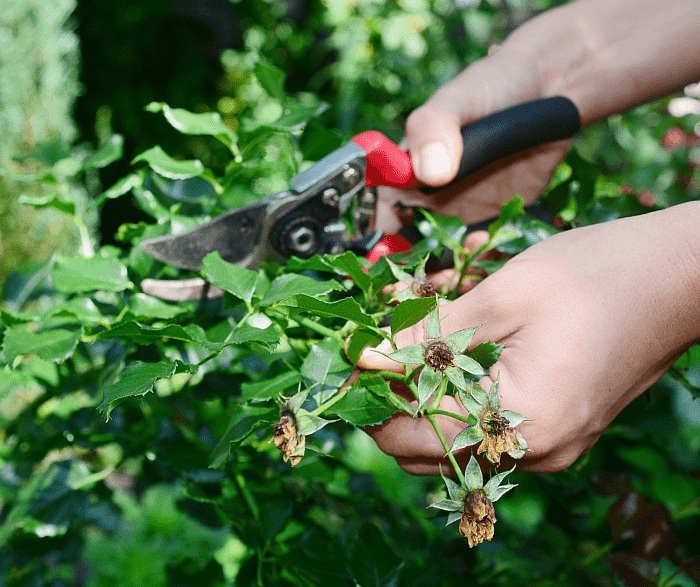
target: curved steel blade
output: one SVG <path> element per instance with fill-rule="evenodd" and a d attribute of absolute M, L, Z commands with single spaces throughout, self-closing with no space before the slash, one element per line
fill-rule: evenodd
<path fill-rule="evenodd" d="M 142 242 L 141 246 L 146 253 L 163 263 L 184 269 L 201 270 L 203 258 L 211 252 L 218 251 L 222 259 L 237 265 L 254 268 L 259 262 L 258 253 L 263 236 L 269 200 L 266 198 L 247 206 L 229 211 L 206 223 L 181 233 L 162 236 Z"/>
<path fill-rule="evenodd" d="M 141 282 L 142 291 L 147 294 L 166 300 L 175 302 L 194 301 L 205 299 L 215 299 L 224 296 L 224 290 L 210 284 L 201 278 L 196 278 L 181 280 L 163 280 L 147 278 Z"/>

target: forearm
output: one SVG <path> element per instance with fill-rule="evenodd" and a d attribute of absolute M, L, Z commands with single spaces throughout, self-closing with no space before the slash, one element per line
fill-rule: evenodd
<path fill-rule="evenodd" d="M 577 0 L 571 3 L 549 11 L 531 20 L 512 33 L 498 53 L 501 59 L 513 59 L 522 63 L 524 53 L 534 65 L 534 75 L 540 84 L 541 96 L 564 95 L 576 102 L 585 124 L 619 113 L 677 90 L 700 77 L 700 3 L 696 0 L 626 0 Z"/>

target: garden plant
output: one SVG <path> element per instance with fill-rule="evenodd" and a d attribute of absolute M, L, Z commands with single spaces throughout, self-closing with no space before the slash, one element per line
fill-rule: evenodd
<path fill-rule="evenodd" d="M 476 383 L 496 361 L 503 346 L 494 343 L 470 344 L 479 325 L 443 337 L 444 302 L 457 297 L 462 281 L 483 279 L 520 251 L 558 232 L 673 205 L 700 195 L 692 136 L 699 117 L 670 118 L 664 100 L 585 131 L 557 170 L 540 203 L 556 218 L 556 227 L 527 215 L 517 194 L 488 228 L 489 241 L 475 252 L 461 246 L 468 229 L 460 219 L 414 210 L 422 239 L 409 250 L 370 261 L 351 252 L 263 264 L 259 270 L 243 269 L 209 253 L 200 272 L 181 271 L 152 259 L 139 246 L 145 240 L 189 228 L 287 186 L 290 178 L 345 142 L 349 134 L 373 125 L 398 139 L 395 121 L 426 97 L 427 85 L 412 84 L 415 61 L 428 63 L 439 49 L 452 56 L 447 31 L 427 28 L 440 15 L 485 38 L 470 40 L 470 59 L 482 53 L 499 14 L 494 5 L 455 8 L 448 2 L 359 2 L 355 5 L 329 1 L 328 12 L 307 16 L 324 20 L 336 60 L 308 83 L 318 91 L 295 87 L 279 61 L 301 55 L 317 38 L 294 34 L 299 24 L 279 13 L 281 3 L 267 2 L 249 21 L 244 49 L 222 54 L 224 95 L 207 112 L 157 100 L 143 103 L 144 114 L 161 122 L 166 147 L 153 143 L 126 158 L 124 136 L 110 133 L 95 150 L 56 151 L 47 143 L 24 155 L 34 171 L 0 171 L 14 182 L 37 183 L 43 190 L 22 196 L 23 205 L 63 215 L 84 241 L 80 255 L 58 254 L 20 267 L 7 281 L 0 313 L 3 369 L 0 373 L 0 586 L 126 585 L 277 586 L 354 585 L 365 587 L 457 585 L 623 585 L 694 586 L 700 579 L 700 352 L 693 346 L 654 387 L 624 410 L 590 452 L 560 474 L 518 472 L 518 461 L 529 449 L 517 426 L 529 416 L 502 409 L 497 381 L 487 390 Z M 399 412 L 430 421 L 446 452 L 442 478 L 410 477 L 361 430 L 384 422 Z M 223 298 L 174 303 L 145 294 L 140 285 L 144 279 L 182 279 L 199 275 L 224 291 Z M 143 219 L 121 223 L 110 245 L 91 242 L 84 216 L 129 202 Z M 128 172 L 93 195 L 87 211 L 75 205 L 67 194 L 115 166 Z M 363 372 L 354 368 L 363 350 L 384 341 L 400 370 Z M 457 279 L 440 288 L 430 280 L 429 258 L 449 249 Z M 424 343 L 398 349 L 395 334 L 424 321 Z M 450 445 L 439 427 L 441 417 L 463 420 L 464 430 Z M 440 410 L 440 400 L 450 393 L 470 412 L 468 417 Z M 455 72 L 458 63 L 445 58 L 443 71 L 433 65 L 434 84 Z M 422 39 L 420 47 L 402 42 L 408 29 Z M 395 384 L 411 390 L 413 402 L 393 392 Z M 486 251 L 498 251 L 498 261 L 477 260 Z M 401 87 L 420 88 L 415 96 L 401 96 Z M 347 104 L 372 104 L 358 113 Z"/>

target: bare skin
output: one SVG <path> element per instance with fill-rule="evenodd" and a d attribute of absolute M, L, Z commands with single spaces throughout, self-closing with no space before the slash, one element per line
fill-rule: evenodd
<path fill-rule="evenodd" d="M 481 383 L 488 387 L 499 373 L 503 407 L 533 418 L 519 428 L 533 451 L 521 460 L 521 469 L 544 472 L 562 470 L 587 451 L 619 412 L 658 379 L 687 348 L 700 339 L 700 237 L 700 203 L 689 203 L 660 212 L 575 230 L 548 239 L 510 260 L 505 267 L 444 308 L 443 334 L 484 323 L 472 344 L 488 340 L 505 343 L 505 351 Z M 461 154 L 458 130 L 469 122 L 519 102 L 554 95 L 565 95 L 576 103 L 586 124 L 667 94 L 700 77 L 700 28 L 700 4 L 693 0 L 655 2 L 579 0 L 546 13 L 522 26 L 492 55 L 470 66 L 412 114 L 407 123 L 405 143 L 420 181 L 436 187 L 452 180 Z M 381 195 L 385 228 L 395 227 L 389 205 L 398 197 L 473 222 L 492 216 L 517 192 L 529 203 L 536 199 L 565 153 L 569 142 L 559 142 L 500 161 L 437 197 L 388 191 Z M 415 474 L 439 475 L 438 465 L 444 462 L 444 451 L 428 421 L 401 416 L 369 431 L 383 451 L 395 457 L 404 469 Z M 369 349 L 359 364 L 360 368 L 397 370 L 398 364 Z M 399 348 L 424 340 L 422 324 L 398 335 Z M 440 421 L 449 443 L 463 424 L 447 418 Z M 452 398 L 445 398 L 444 409 L 466 413 Z M 475 233 L 469 236 L 474 244 L 484 237 Z"/>

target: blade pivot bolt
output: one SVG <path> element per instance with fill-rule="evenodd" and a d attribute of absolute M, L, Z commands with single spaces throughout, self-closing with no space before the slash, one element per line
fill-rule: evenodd
<path fill-rule="evenodd" d="M 340 194 L 338 190 L 334 187 L 328 187 L 323 190 L 322 196 L 322 200 L 325 205 L 333 207 L 337 206 L 340 199 Z"/>

